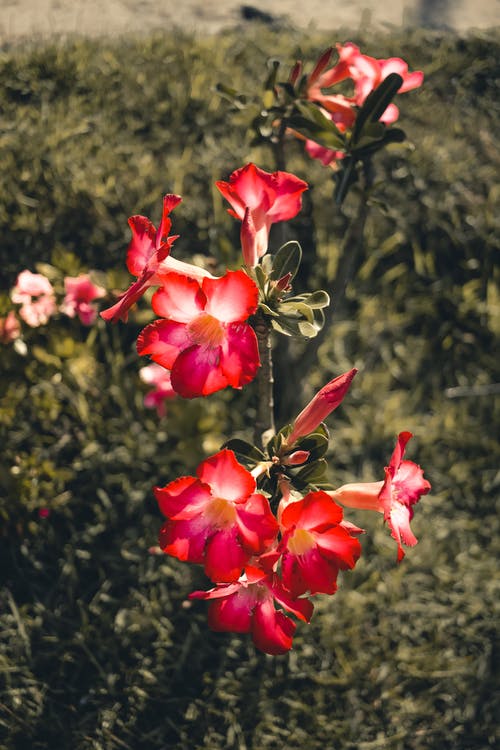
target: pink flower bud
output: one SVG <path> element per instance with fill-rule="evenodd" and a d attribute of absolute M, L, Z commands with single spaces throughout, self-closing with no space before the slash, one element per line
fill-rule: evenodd
<path fill-rule="evenodd" d="M 292 431 L 287 441 L 290 446 L 300 438 L 313 432 L 328 415 L 339 406 L 345 396 L 358 369 L 354 368 L 351 370 L 333 379 L 318 392 L 309 403 L 297 417 L 294 421 Z"/>
<path fill-rule="evenodd" d="M 295 466 L 303 464 L 308 459 L 310 455 L 309 451 L 302 450 L 298 450 L 293 452 L 288 456 L 284 459 L 283 463 L 286 465 Z"/>

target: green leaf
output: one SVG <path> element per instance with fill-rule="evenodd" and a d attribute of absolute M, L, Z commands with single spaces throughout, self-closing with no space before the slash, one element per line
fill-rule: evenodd
<path fill-rule="evenodd" d="M 273 257 L 272 264 L 272 271 L 269 277 L 274 280 L 278 280 L 290 272 L 292 280 L 297 273 L 302 257 L 302 250 L 299 243 L 293 240 L 281 246 Z"/>
<path fill-rule="evenodd" d="M 352 144 L 357 145 L 362 135 L 365 124 L 377 122 L 388 106 L 403 83 L 402 77 L 395 73 L 391 73 L 386 77 L 376 89 L 369 94 L 362 106 L 357 116 L 352 135 Z"/>
<path fill-rule="evenodd" d="M 318 333 L 320 329 L 319 327 L 315 326 L 315 324 L 307 321 L 300 321 L 298 324 L 299 331 L 303 336 L 307 338 L 311 338 L 315 337 Z"/>
<path fill-rule="evenodd" d="M 222 447 L 232 450 L 237 456 L 251 463 L 258 463 L 266 459 L 265 455 L 262 451 L 252 444 L 241 439 L 235 438 L 227 441 Z"/>
<path fill-rule="evenodd" d="M 330 302 L 330 297 L 327 292 L 322 290 L 318 290 L 306 296 L 306 303 L 309 307 L 314 309 L 319 308 L 323 308 L 329 306 Z"/>

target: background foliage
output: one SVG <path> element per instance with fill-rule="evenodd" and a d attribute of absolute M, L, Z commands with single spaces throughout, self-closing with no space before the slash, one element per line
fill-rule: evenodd
<path fill-rule="evenodd" d="M 499 156 L 492 137 L 499 120 L 499 34 L 466 38 L 417 32 L 351 39 L 375 57 L 402 56 L 427 75 L 423 90 L 401 97 L 402 124 L 414 146 L 381 156 L 358 280 L 349 287 L 347 314 L 337 317 L 319 352 L 320 366 L 305 374 L 296 410 L 331 376 L 357 365 L 361 370 L 343 407 L 331 418 L 333 482 L 380 479 L 398 430 L 409 429 L 416 434 L 409 456 L 424 466 L 434 492 L 422 500 L 413 525 L 420 542 L 396 568 L 395 547 L 380 519 L 360 512 L 347 517 L 368 529 L 362 560 L 333 599 L 319 597 L 312 625 L 300 625 L 293 652 L 275 659 L 256 653 L 247 639 L 209 633 L 204 604 L 185 604 L 186 593 L 205 584 L 201 573 L 174 560 L 148 554 L 161 522 L 150 488 L 192 471 L 200 459 L 252 424 L 251 390 L 169 405 L 165 421 L 143 408 L 134 339 L 148 314 L 144 305 L 126 327 L 100 324 L 89 330 L 66 318 L 25 334 L 27 356 L 4 347 L 0 377 L 0 537 L 0 744 L 6 748 L 238 749 L 297 748 L 482 750 L 496 744 L 499 585 L 494 560 L 498 553 L 499 405 L 495 390 L 500 312 L 498 257 Z M 139 212 L 158 220 L 162 193 L 175 191 L 185 197 L 174 218 L 177 258 L 200 254 L 210 264 L 238 264 L 238 229 L 212 185 L 250 159 L 271 170 L 270 154 L 242 138 L 246 114 L 234 114 L 213 90 L 218 81 L 256 92 L 271 53 L 292 64 L 296 57 L 312 59 L 336 38 L 262 29 L 196 41 L 180 33 L 97 42 L 81 40 L 5 48 L 0 53 L 0 133 L 1 315 L 8 307 L 7 292 L 20 269 L 46 270 L 60 283 L 63 274 L 96 269 L 107 288 L 125 289 L 124 251 L 128 240 L 127 216 Z M 312 184 L 310 207 L 294 226 L 310 259 L 304 283 L 327 286 L 334 275 L 346 216 L 335 212 L 329 171 L 306 158 L 294 143 L 287 167 Z M 354 211 L 355 194 L 346 201 L 345 214 Z M 38 517 L 42 506 L 51 509 L 49 518 Z"/>

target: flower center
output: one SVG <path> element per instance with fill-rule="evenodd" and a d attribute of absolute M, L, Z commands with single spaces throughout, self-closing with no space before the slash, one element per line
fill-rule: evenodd
<path fill-rule="evenodd" d="M 295 555 L 302 555 L 310 551 L 316 544 L 312 533 L 304 529 L 296 529 L 295 531 L 289 540 L 287 545 L 290 552 Z"/>
<path fill-rule="evenodd" d="M 224 332 L 223 327 L 219 320 L 207 313 L 204 312 L 199 314 L 196 318 L 189 323 L 188 328 L 191 339 L 194 344 L 206 346 L 210 348 L 214 348 L 221 345 L 224 339 Z"/>
<path fill-rule="evenodd" d="M 218 497 L 214 497 L 207 510 L 211 525 L 221 528 L 225 528 L 234 524 L 236 517 L 236 510 L 233 503 L 223 498 Z"/>

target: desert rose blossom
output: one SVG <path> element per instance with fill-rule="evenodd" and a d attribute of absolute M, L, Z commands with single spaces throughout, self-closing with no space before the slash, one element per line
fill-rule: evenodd
<path fill-rule="evenodd" d="M 226 387 L 240 388 L 254 378 L 260 364 L 257 339 L 254 331 L 246 321 L 256 311 L 258 299 L 258 288 L 243 270 L 230 271 L 218 279 L 203 279 L 202 283 L 174 272 L 162 277 L 163 286 L 155 292 L 152 301 L 153 310 L 164 319 L 158 320 L 145 327 L 138 337 L 137 348 L 140 355 L 150 355 L 153 360 L 170 371 L 172 387 L 180 395 L 186 398 L 208 395 Z"/>
<path fill-rule="evenodd" d="M 0 343 L 6 345 L 18 338 L 21 334 L 21 326 L 13 310 L 11 310 L 5 318 L 0 318 Z"/>
<path fill-rule="evenodd" d="M 301 210 L 301 195 L 308 187 L 307 183 L 290 173 L 280 171 L 269 173 L 250 163 L 230 174 L 229 182 L 221 181 L 216 182 L 216 186 L 232 207 L 228 212 L 233 216 L 243 222 L 242 231 L 242 243 L 244 250 L 246 265 L 253 266 L 267 252 L 270 227 L 274 223 L 291 219 Z"/>
<path fill-rule="evenodd" d="M 82 324 L 88 326 L 93 324 L 97 316 L 97 310 L 95 305 L 90 304 L 95 300 L 103 297 L 106 293 L 105 289 L 99 286 L 95 285 L 87 274 L 82 274 L 77 277 L 67 277 L 64 279 L 65 291 L 65 296 L 60 309 L 65 314 L 72 318 L 78 316 Z"/>
<path fill-rule="evenodd" d="M 160 532 L 159 543 L 163 551 L 181 560 L 204 564 L 206 574 L 215 582 L 230 582 L 238 580 L 244 567 L 252 556 L 261 554 L 276 540 L 278 524 L 270 509 L 268 499 L 256 491 L 256 483 L 250 472 L 237 461 L 233 452 L 226 448 L 199 464 L 195 477 L 182 477 L 161 488 L 155 488 L 154 493 L 161 511 L 167 519 Z"/>
<path fill-rule="evenodd" d="M 280 515 L 280 522 L 282 537 L 280 548 L 282 552 L 281 573 L 284 585 L 295 598 L 308 591 L 312 594 L 318 593 L 333 594 L 337 588 L 337 576 L 340 569 L 345 570 L 354 567 L 361 553 L 361 547 L 358 540 L 351 535 L 353 526 L 350 531 L 343 526 L 343 511 L 325 491 L 309 492 L 302 500 L 288 503 Z M 360 529 L 355 530 L 360 533 Z"/>
<path fill-rule="evenodd" d="M 234 583 L 220 584 L 208 591 L 196 591 L 191 593 L 189 598 L 210 600 L 208 615 L 209 625 L 213 631 L 226 632 L 251 633 L 254 644 L 259 650 L 272 655 L 284 654 L 291 649 L 296 626 L 295 622 L 282 611 L 289 612 L 302 621 L 309 622 L 313 611 L 313 604 L 307 599 L 296 599 L 283 587 L 275 574 L 269 574 L 256 567 L 247 566 L 243 575 Z M 282 608 L 277 611 L 275 604 Z"/>
<path fill-rule="evenodd" d="M 30 327 L 37 327 L 48 322 L 49 318 L 56 313 L 57 309 L 53 288 L 48 278 L 41 274 L 35 274 L 27 270 L 23 270 L 18 276 L 14 287 L 11 293 L 11 298 L 14 303 L 22 305 L 19 311 L 20 316 Z"/>
<path fill-rule="evenodd" d="M 296 418 L 293 423 L 291 432 L 286 441 L 287 445 L 293 445 L 299 438 L 312 433 L 327 416 L 340 405 L 344 398 L 357 371 L 354 367 L 353 369 L 333 379 L 318 392 Z"/>
<path fill-rule="evenodd" d="M 419 501 L 420 497 L 430 491 L 432 485 L 423 477 L 423 470 L 414 462 L 403 460 L 406 445 L 412 436 L 411 432 L 400 432 L 388 467 L 385 467 L 385 480 L 376 482 L 348 484 L 327 493 L 335 500 L 348 507 L 373 510 L 383 513 L 384 519 L 390 527 L 392 536 L 398 544 L 398 562 L 402 560 L 405 554 L 402 545 L 413 546 L 418 542 L 409 526 L 414 514 L 413 506 Z"/>
<path fill-rule="evenodd" d="M 140 368 L 139 375 L 142 381 L 148 385 L 153 386 L 153 389 L 146 394 L 144 398 L 144 404 L 147 408 L 156 409 L 158 416 L 161 417 L 165 416 L 166 412 L 165 402 L 177 396 L 171 384 L 170 372 L 156 363 Z"/>
<path fill-rule="evenodd" d="M 171 249 L 178 235 L 167 236 L 171 226 L 170 214 L 181 201 L 181 197 L 173 194 L 166 194 L 163 199 L 163 210 L 161 222 L 157 230 L 147 217 L 140 215 L 130 217 L 128 221 L 132 234 L 132 239 L 128 247 L 126 260 L 128 271 L 138 279 L 121 296 L 117 303 L 101 312 L 101 316 L 106 320 L 113 322 L 120 320 L 127 322 L 129 308 L 139 300 L 150 286 L 158 286 L 160 282 L 158 273 L 166 274 L 171 270 L 197 279 L 214 278 L 209 272 L 200 267 L 174 259 L 170 255 Z"/>

